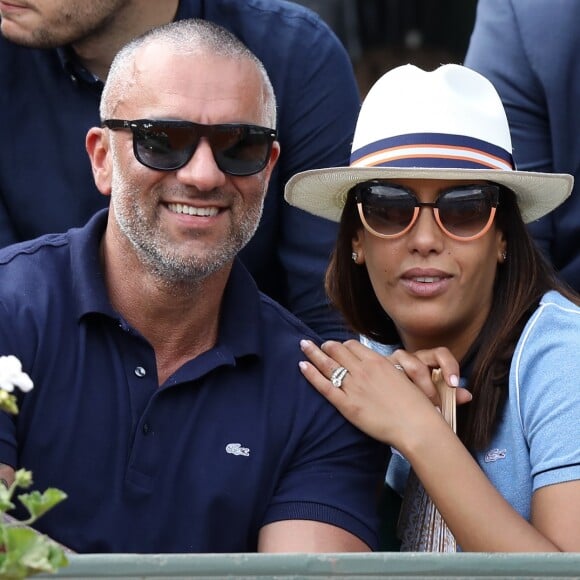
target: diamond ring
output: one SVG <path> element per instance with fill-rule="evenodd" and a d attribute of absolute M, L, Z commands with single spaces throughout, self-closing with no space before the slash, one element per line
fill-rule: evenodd
<path fill-rule="evenodd" d="M 340 366 L 336 368 L 330 376 L 330 380 L 332 384 L 335 388 L 341 388 L 342 382 L 348 371 L 345 367 Z"/>

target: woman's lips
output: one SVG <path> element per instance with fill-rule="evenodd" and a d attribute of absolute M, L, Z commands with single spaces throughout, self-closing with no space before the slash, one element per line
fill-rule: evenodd
<path fill-rule="evenodd" d="M 410 293 L 417 296 L 426 297 L 431 297 L 439 295 L 446 291 L 450 284 L 452 277 L 450 274 L 439 270 L 432 270 L 414 269 L 405 272 L 401 277 L 400 281 L 404 288 Z"/>

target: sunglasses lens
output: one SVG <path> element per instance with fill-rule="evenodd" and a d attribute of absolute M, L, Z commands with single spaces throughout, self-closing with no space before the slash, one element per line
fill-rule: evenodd
<path fill-rule="evenodd" d="M 489 221 L 493 205 L 491 196 L 485 189 L 472 186 L 464 189 L 460 188 L 449 190 L 439 197 L 437 205 L 442 226 L 450 233 L 457 237 L 466 238 L 473 237 L 482 231 Z"/>
<path fill-rule="evenodd" d="M 212 133 L 210 141 L 216 162 L 222 171 L 231 175 L 240 176 L 252 175 L 261 171 L 266 166 L 270 153 L 273 139 L 268 130 L 258 127 L 239 125 L 241 126 L 217 126 Z"/>
<path fill-rule="evenodd" d="M 415 208 L 415 200 L 407 191 L 387 185 L 373 184 L 364 187 L 360 193 L 364 218 L 371 229 L 380 234 L 387 235 L 397 235 L 406 229 L 413 219 Z"/>
<path fill-rule="evenodd" d="M 145 165 L 151 168 L 165 171 L 178 169 L 188 162 L 199 141 L 199 137 L 196 131 L 188 127 L 158 125 L 148 128 L 138 128 L 135 133 L 136 150 L 138 159 Z"/>
<path fill-rule="evenodd" d="M 237 176 L 245 176 L 257 173 L 264 169 L 269 158 L 273 138 L 271 130 L 256 126 L 240 125 L 177 125 L 149 123 L 147 127 L 139 127 L 135 132 L 137 158 L 145 165 L 154 169 L 169 171 L 179 169 L 188 163 L 197 148 L 201 137 L 206 137 L 209 141 L 217 166 L 225 173 Z"/>

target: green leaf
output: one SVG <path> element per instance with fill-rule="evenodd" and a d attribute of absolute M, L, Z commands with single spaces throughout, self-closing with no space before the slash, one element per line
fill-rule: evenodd
<path fill-rule="evenodd" d="M 0 390 L 0 409 L 5 411 L 11 414 L 18 414 L 18 409 L 16 396 L 1 389 Z"/>
<path fill-rule="evenodd" d="M 0 484 L 0 512 L 3 513 L 12 509 L 15 507 L 11 500 L 12 495 L 13 491 L 10 489 L 5 487 L 4 485 Z"/>
<path fill-rule="evenodd" d="M 49 540 L 49 554 L 48 558 L 53 570 L 63 567 L 68 565 L 68 560 L 63 549 L 55 543 Z"/>
<path fill-rule="evenodd" d="M 23 578 L 30 575 L 43 572 L 54 572 L 60 567 L 69 563 L 61 548 L 49 538 L 29 528 L 4 526 L 3 532 L 4 544 L 4 551 L 0 559 L 0 578 Z"/>
<path fill-rule="evenodd" d="M 30 513 L 31 517 L 35 519 L 39 517 L 67 498 L 67 495 L 61 490 L 54 488 L 49 488 L 42 493 L 35 491 L 25 494 L 20 494 L 18 498 Z"/>
<path fill-rule="evenodd" d="M 16 486 L 23 488 L 27 488 L 31 486 L 33 482 L 32 476 L 32 472 L 28 470 L 22 468 L 15 471 L 15 477 L 14 481 Z"/>

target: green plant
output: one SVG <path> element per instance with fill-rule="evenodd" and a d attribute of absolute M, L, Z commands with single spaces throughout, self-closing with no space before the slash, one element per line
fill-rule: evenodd
<path fill-rule="evenodd" d="M 51 487 L 42 493 L 35 491 L 20 494 L 16 496 L 30 515 L 26 520 L 20 521 L 10 517 L 5 513 L 15 507 L 13 500 L 17 488 L 30 488 L 33 482 L 31 472 L 20 468 L 14 475 L 14 481 L 9 485 L 0 484 L 0 578 L 12 579 L 23 578 L 40 573 L 54 572 L 68 563 L 63 547 L 53 540 L 30 527 L 42 515 L 66 498 L 66 493 Z M 11 414 L 18 414 L 17 399 L 13 392 L 16 387 L 22 391 L 27 392 L 33 388 L 33 384 L 29 376 L 23 372 L 20 362 L 15 356 L 0 356 L 0 409 Z"/>

